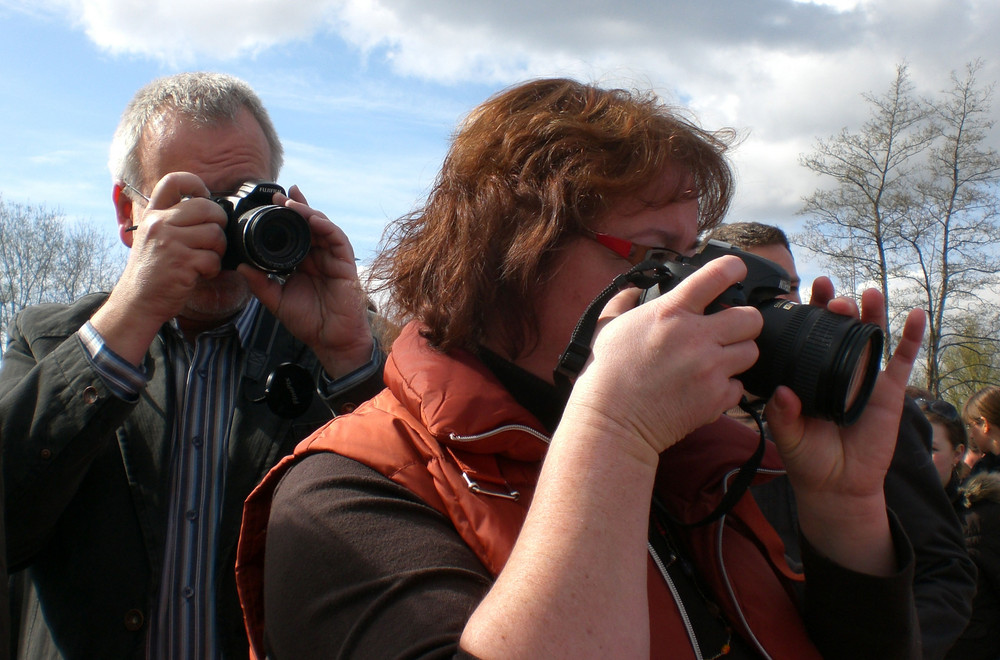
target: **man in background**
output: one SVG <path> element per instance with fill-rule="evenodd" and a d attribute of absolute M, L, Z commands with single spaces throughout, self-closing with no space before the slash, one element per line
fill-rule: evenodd
<path fill-rule="evenodd" d="M 8 561 L 19 591 L 17 655 L 32 658 L 246 658 L 248 649 L 234 578 L 234 558 L 244 499 L 268 470 L 312 430 L 382 388 L 379 352 L 371 332 L 351 246 L 342 230 L 309 205 L 297 187 L 266 200 L 305 220 L 312 246 L 297 270 L 276 277 L 245 263 L 224 268 L 229 217 L 217 198 L 236 195 L 243 183 L 276 182 L 282 163 L 282 146 L 262 102 L 246 83 L 223 74 L 191 73 L 156 80 L 138 92 L 124 112 L 111 147 L 112 191 L 120 237 L 131 250 L 124 272 L 110 293 L 91 294 L 70 305 L 36 305 L 13 319 L 0 375 L 0 435 L 3 439 Z"/>

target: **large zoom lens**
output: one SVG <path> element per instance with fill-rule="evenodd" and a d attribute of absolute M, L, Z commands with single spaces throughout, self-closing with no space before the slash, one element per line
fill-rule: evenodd
<path fill-rule="evenodd" d="M 756 341 L 760 352 L 759 360 L 750 370 L 738 376 L 747 391 L 761 397 L 769 397 L 778 385 L 787 385 L 800 397 L 805 415 L 830 419 L 843 426 L 853 423 L 861 414 L 871 394 L 879 369 L 883 340 L 882 331 L 875 325 L 809 305 L 802 305 L 780 299 L 772 299 L 756 305 L 763 317 L 763 328 Z"/>
<path fill-rule="evenodd" d="M 760 355 L 754 366 L 738 376 L 748 393 L 768 399 L 779 385 L 789 386 L 801 400 L 803 415 L 829 419 L 844 427 L 858 420 L 871 395 L 879 369 L 884 338 L 881 329 L 876 325 L 810 305 L 802 305 L 777 297 L 790 292 L 788 275 L 778 264 L 723 242 L 709 240 L 696 255 L 685 256 L 666 250 L 649 250 L 646 261 L 635 267 L 642 276 L 656 282 L 653 286 L 646 282 L 639 300 L 640 304 L 656 298 L 712 260 L 727 255 L 739 256 L 748 268 L 744 280 L 729 288 L 706 308 L 706 314 L 735 306 L 752 305 L 762 313 L 764 327 L 756 340 Z"/>
<path fill-rule="evenodd" d="M 235 249 L 240 261 L 244 261 L 263 271 L 281 274 L 290 273 L 306 258 L 311 245 L 311 236 L 308 222 L 296 212 L 285 207 L 273 205 L 265 205 L 250 209 L 236 220 L 234 229 L 229 238 L 230 249 Z"/>

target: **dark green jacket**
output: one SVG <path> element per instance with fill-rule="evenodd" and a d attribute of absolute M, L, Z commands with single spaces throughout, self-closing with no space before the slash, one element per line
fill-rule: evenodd
<path fill-rule="evenodd" d="M 8 569 L 16 574 L 12 601 L 22 601 L 15 615 L 20 658 L 144 658 L 151 608 L 157 599 L 166 533 L 172 426 L 175 410 L 170 360 L 159 337 L 150 348 L 145 365 L 150 381 L 135 404 L 115 397 L 93 368 L 76 333 L 107 296 L 95 293 L 70 305 L 44 304 L 25 309 L 12 322 L 0 373 L 0 436 L 3 446 Z M 244 499 L 269 469 L 303 437 L 332 417 L 330 403 L 315 395 L 307 412 L 292 421 L 278 417 L 260 399 L 270 370 L 285 361 L 300 364 L 318 378 L 321 368 L 312 352 L 283 329 L 263 307 L 254 326 L 262 337 L 247 354 L 230 432 L 228 473 L 221 522 L 216 585 L 220 643 L 226 657 L 246 658 L 248 648 L 234 580 L 234 561 Z M 268 354 L 264 354 L 272 331 L 276 334 Z"/>

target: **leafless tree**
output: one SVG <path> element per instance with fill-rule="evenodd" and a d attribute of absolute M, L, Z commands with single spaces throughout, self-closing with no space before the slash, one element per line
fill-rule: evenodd
<path fill-rule="evenodd" d="M 795 239 L 818 254 L 842 287 L 856 292 L 862 284 L 876 282 L 886 296 L 886 316 L 891 322 L 916 305 L 929 311 L 925 350 L 919 374 L 920 385 L 936 395 L 962 390 L 961 378 L 983 378 L 995 364 L 1000 338 L 974 321 L 1000 318 L 1000 262 L 996 246 L 1000 227 L 1000 156 L 988 144 L 992 127 L 992 85 L 982 85 L 977 78 L 983 63 L 975 61 L 951 76 L 950 85 L 933 99 L 916 99 L 904 64 L 896 68 L 896 77 L 885 96 L 863 96 L 872 107 L 871 117 L 859 132 L 842 131 L 840 135 L 818 142 L 815 152 L 800 159 L 803 165 L 833 181 L 833 187 L 819 190 L 805 200 L 806 232 Z M 892 333 L 884 356 L 890 355 Z"/>
<path fill-rule="evenodd" d="M 897 274 L 892 254 L 901 244 L 899 228 L 917 205 L 915 171 L 919 156 L 931 145 L 933 134 L 926 123 L 932 108 L 914 96 L 906 65 L 899 65 L 894 80 L 884 95 L 863 94 L 871 109 L 871 115 L 859 132 L 852 132 L 845 127 L 838 136 L 818 140 L 813 153 L 799 157 L 801 164 L 818 174 L 833 180 L 833 187 L 819 189 L 806 199 L 801 212 L 809 216 L 804 233 L 795 237 L 796 242 L 817 253 L 835 278 L 850 291 L 857 292 L 865 283 L 876 283 L 886 296 L 885 312 L 890 325 L 885 344 L 885 356 L 890 355 L 892 349 L 889 295 L 890 280 Z"/>
<path fill-rule="evenodd" d="M 89 224 L 69 221 L 60 213 L 41 206 L 10 202 L 0 197 L 0 333 L 5 333 L 8 324 L 14 315 L 26 306 L 42 302 L 69 302 L 86 293 L 110 289 L 120 276 L 125 260 L 124 249 L 110 237 Z"/>
<path fill-rule="evenodd" d="M 994 308 L 993 316 L 985 316 L 980 312 L 960 312 L 954 315 L 950 327 L 952 337 L 947 351 L 943 351 L 937 363 L 939 376 L 937 396 L 944 398 L 959 407 L 974 393 L 984 387 L 1000 383 L 1000 353 L 995 330 L 1000 322 L 1000 313 Z"/>
<path fill-rule="evenodd" d="M 958 312 L 975 310 L 976 314 L 991 313 L 990 291 L 995 293 L 998 281 L 996 238 L 1000 229 L 1000 208 L 995 187 L 1000 177 L 1000 156 L 985 144 L 994 123 L 990 117 L 992 86 L 978 87 L 976 77 L 982 62 L 976 61 L 967 65 L 963 76 L 952 73 L 951 84 L 932 105 L 931 123 L 936 137 L 914 196 L 919 203 L 899 228 L 905 250 L 897 258 L 907 266 L 898 273 L 901 287 L 895 298 L 898 304 L 908 306 L 919 305 L 928 311 L 925 355 L 925 387 L 937 395 L 942 384 L 942 356 L 951 349 L 966 345 L 968 339 Z M 977 340 L 980 350 L 996 349 L 997 338 Z"/>

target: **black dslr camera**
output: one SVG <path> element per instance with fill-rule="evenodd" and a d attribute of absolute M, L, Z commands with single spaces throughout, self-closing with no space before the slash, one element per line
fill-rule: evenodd
<path fill-rule="evenodd" d="M 222 261 L 222 268 L 233 270 L 241 263 L 247 263 L 260 270 L 282 276 L 291 273 L 305 258 L 311 248 L 311 233 L 307 220 L 293 210 L 272 204 L 273 193 L 285 194 L 285 189 L 274 183 L 260 183 L 246 182 L 233 195 L 213 198 L 226 212 L 228 217 L 226 228 L 227 248 Z"/>
<path fill-rule="evenodd" d="M 790 387 L 802 401 L 804 415 L 829 419 L 845 427 L 858 419 L 870 396 L 878 373 L 884 337 L 878 326 L 810 305 L 802 305 L 775 297 L 791 291 L 787 273 L 775 263 L 720 241 L 711 240 L 693 257 L 683 257 L 666 250 L 646 257 L 660 262 L 673 276 L 645 290 L 640 299 L 640 303 L 659 297 L 709 261 L 728 254 L 739 256 L 747 266 L 747 277 L 723 293 L 706 310 L 706 314 L 735 306 L 752 305 L 760 311 L 764 321 L 762 331 L 756 340 L 759 350 L 759 360 L 747 371 L 737 376 L 748 393 L 767 399 L 780 384 Z"/>

